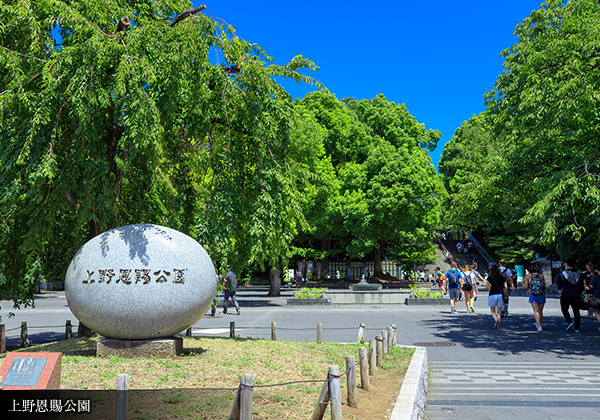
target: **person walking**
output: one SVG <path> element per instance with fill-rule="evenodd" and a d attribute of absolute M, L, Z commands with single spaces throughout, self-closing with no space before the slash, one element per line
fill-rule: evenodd
<path fill-rule="evenodd" d="M 467 313 L 474 313 L 475 311 L 473 306 L 474 302 L 474 298 L 477 289 L 475 272 L 471 270 L 469 265 L 465 265 L 463 273 L 463 284 L 462 288 L 464 295 L 465 302 L 467 309 Z"/>
<path fill-rule="evenodd" d="M 543 275 L 539 273 L 539 263 L 531 263 L 529 267 L 529 274 L 523 279 L 523 287 L 526 288 L 529 296 L 529 302 L 533 309 L 536 329 L 539 333 L 543 330 L 541 324 L 543 317 L 543 309 L 546 302 L 546 298 L 545 294 L 546 292 L 545 279 Z"/>
<path fill-rule="evenodd" d="M 592 262 L 586 262 L 586 271 L 582 273 L 583 283 L 585 293 L 588 297 L 593 295 L 593 291 L 589 287 L 591 281 L 594 275 L 594 266 Z M 593 321 L 594 318 L 593 309 L 589 307 L 588 312 L 588 318 Z"/>
<path fill-rule="evenodd" d="M 445 287 L 450 299 L 450 313 L 452 314 L 457 311 L 457 307 L 458 301 L 462 287 L 463 280 L 460 272 L 457 268 L 457 262 L 452 262 L 451 269 L 447 271 L 446 276 L 446 282 Z"/>
<path fill-rule="evenodd" d="M 228 271 L 224 278 L 223 285 L 225 288 L 224 297 L 223 310 L 222 314 L 227 314 L 228 305 L 228 301 L 231 296 L 232 301 L 235 306 L 238 315 L 240 315 L 240 308 L 236 298 L 237 284 L 238 286 L 236 275 L 232 272 L 230 264 L 227 267 Z"/>
<path fill-rule="evenodd" d="M 502 276 L 504 276 L 510 292 L 506 294 L 507 299 L 505 299 L 504 304 L 501 315 L 503 317 L 509 316 L 508 308 L 509 306 L 509 297 L 510 293 L 512 293 L 514 289 L 512 281 L 512 274 L 511 270 L 506 267 L 506 263 L 505 259 L 501 259 L 499 263 L 500 267 L 499 268 Z"/>
<path fill-rule="evenodd" d="M 582 275 L 574 269 L 575 261 L 574 257 L 566 259 L 566 269 L 561 272 L 557 279 L 557 285 L 561 293 L 560 301 L 561 311 L 567 324 L 566 332 L 574 328 L 576 333 L 580 331 L 581 320 L 580 309 L 582 293 L 584 289 L 584 283 L 585 275 Z M 569 307 L 571 307 L 574 313 L 573 320 L 569 312 Z"/>
<path fill-rule="evenodd" d="M 491 264 L 488 275 L 486 279 L 486 287 L 489 291 L 488 302 L 494 322 L 494 329 L 498 331 L 501 319 L 501 310 L 504 305 L 503 296 L 503 292 L 508 294 L 508 285 L 505 278 L 500 271 L 496 264 Z"/>
<path fill-rule="evenodd" d="M 593 297 L 597 300 L 600 300 L 600 275 L 596 274 L 592 278 L 589 285 L 589 290 L 593 293 Z M 592 304 L 590 304 L 590 307 L 593 311 L 596 319 L 600 322 L 600 307 L 596 308 L 592 308 Z M 600 331 L 600 327 L 599 326 L 598 331 Z"/>

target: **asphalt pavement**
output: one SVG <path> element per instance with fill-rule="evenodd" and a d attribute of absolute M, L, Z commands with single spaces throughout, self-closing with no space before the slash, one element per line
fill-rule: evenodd
<path fill-rule="evenodd" d="M 372 339 L 390 324 L 396 324 L 398 345 L 424 345 L 428 349 L 430 376 L 427 419 L 463 417 L 474 419 L 528 418 L 533 419 L 563 419 L 600 417 L 600 335 L 598 322 L 586 319 L 582 321 L 581 332 L 565 331 L 567 325 L 560 311 L 558 295 L 549 295 L 544 312 L 543 332 L 535 331 L 532 310 L 522 290 L 511 297 L 509 317 L 502 320 L 499 331 L 495 331 L 487 303 L 487 291 L 483 290 L 475 306 L 476 314 L 466 313 L 464 302 L 459 302 L 459 312 L 451 314 L 448 306 L 362 305 L 304 306 L 286 306 L 286 298 L 293 296 L 291 290 L 284 288 L 282 297 L 266 298 L 267 288 L 241 288 L 238 293 L 241 315 L 230 309 L 229 314 L 205 317 L 193 326 L 193 335 L 229 337 L 230 322 L 235 322 L 236 336 L 270 339 L 272 322 L 276 322 L 278 340 L 316 340 L 317 323 L 322 323 L 324 341 L 355 342 L 360 322 L 366 323 L 366 340 Z M 74 332 L 79 324 L 70 311 L 63 292 L 46 292 L 36 296 L 36 308 L 19 309 L 13 319 L 6 316 L 11 303 L 3 300 L 1 314 L 7 330 L 7 345 L 18 345 L 21 321 L 27 321 L 30 341 L 34 344 L 63 339 L 65 320 L 72 320 Z"/>

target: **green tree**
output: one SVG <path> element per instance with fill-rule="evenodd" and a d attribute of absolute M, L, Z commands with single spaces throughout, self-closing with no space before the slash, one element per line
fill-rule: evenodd
<path fill-rule="evenodd" d="M 496 133 L 505 139 L 505 146 L 502 151 L 503 158 L 514 164 L 509 172 L 518 174 L 520 179 L 531 179 L 534 199 L 521 219 L 523 223 L 541 224 L 540 243 L 551 245 L 557 241 L 579 241 L 584 235 L 597 238 L 600 224 L 600 208 L 598 204 L 600 197 L 600 148 L 597 140 L 600 118 L 598 111 L 600 98 L 600 55 L 600 9 L 596 0 L 548 0 L 519 25 L 514 33 L 520 38 L 517 44 L 503 52 L 505 71 L 499 77 L 494 88 L 486 97 L 490 116 Z"/>
<path fill-rule="evenodd" d="M 355 197 L 355 206 L 349 211 L 358 210 L 352 217 L 356 222 L 352 224 L 354 232 L 353 245 L 357 253 L 374 252 L 374 275 L 382 275 L 381 260 L 386 248 L 391 255 L 397 256 L 401 253 L 420 254 L 431 249 L 431 234 L 440 221 L 441 201 L 445 192 L 441 179 L 434 169 L 425 149 L 434 149 L 441 135 L 439 131 L 427 130 L 407 110 L 405 106 L 390 102 L 381 94 L 371 100 L 346 100 L 349 108 L 355 111 L 359 120 L 367 126 L 370 133 L 375 139 L 360 170 L 356 169 L 348 172 L 346 185 L 350 185 L 349 196 Z M 364 205 L 359 204 L 362 198 Z"/>
<path fill-rule="evenodd" d="M 114 226 L 143 222 L 164 224 L 194 236 L 207 245 L 218 262 L 277 261 L 285 252 L 301 214 L 293 181 L 298 172 L 287 156 L 293 107 L 289 95 L 273 79 L 278 76 L 314 83 L 297 70 L 315 68 L 311 62 L 299 56 L 284 66 L 269 64 L 271 60 L 259 47 L 236 36 L 234 29 L 200 13 L 205 6 L 193 8 L 189 0 L 69 1 L 44 0 L 37 2 L 4 1 L 0 5 L 0 208 L 0 273 L 3 293 L 10 294 L 16 304 L 32 304 L 32 287 L 39 274 L 52 281 L 61 280 L 72 255 L 86 240 Z M 220 59 L 217 64 L 208 60 L 216 51 Z"/>

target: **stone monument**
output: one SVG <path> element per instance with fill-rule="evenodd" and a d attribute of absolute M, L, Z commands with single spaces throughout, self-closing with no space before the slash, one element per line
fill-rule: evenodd
<path fill-rule="evenodd" d="M 213 263 L 204 248 L 189 236 L 170 228 L 149 224 L 137 224 L 120 227 L 101 234 L 87 242 L 74 256 L 68 268 L 65 283 L 65 293 L 70 309 L 80 322 L 108 339 L 98 344 L 97 351 L 99 355 L 109 354 L 113 348 L 118 353 L 134 357 L 144 355 L 144 348 L 156 355 L 156 349 L 165 354 L 163 337 L 169 343 L 174 340 L 173 352 L 180 353 L 183 341 L 172 337 L 198 322 L 210 307 L 216 293 L 216 274 Z"/>

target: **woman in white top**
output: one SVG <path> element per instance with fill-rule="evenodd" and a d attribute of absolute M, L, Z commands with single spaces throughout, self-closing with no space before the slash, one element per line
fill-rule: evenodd
<path fill-rule="evenodd" d="M 477 293 L 477 286 L 476 273 L 470 270 L 470 266 L 465 264 L 463 274 L 463 284 L 462 289 L 464 294 L 466 307 L 467 307 L 467 312 L 475 313 L 473 305 L 474 303 L 474 298 Z"/>

